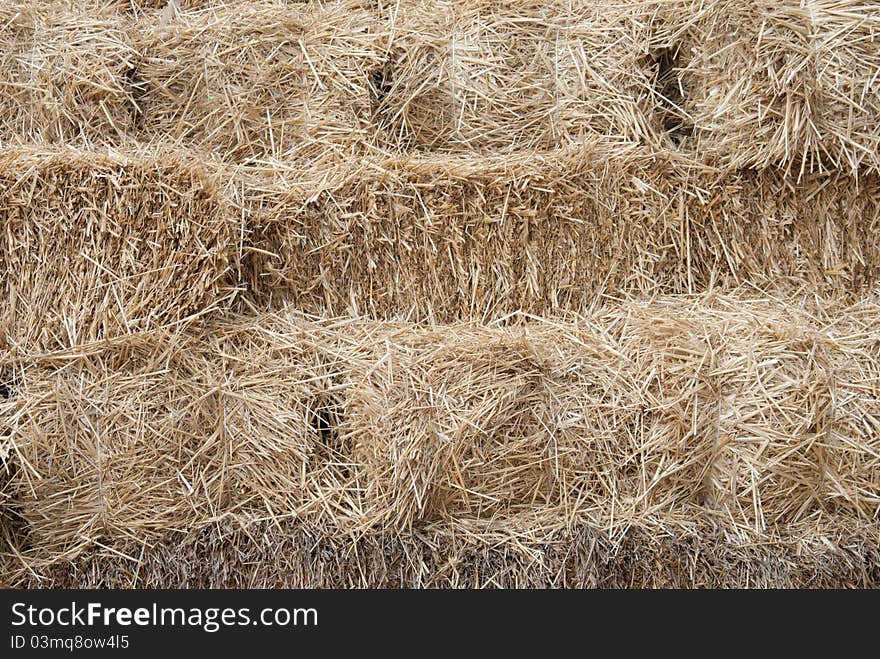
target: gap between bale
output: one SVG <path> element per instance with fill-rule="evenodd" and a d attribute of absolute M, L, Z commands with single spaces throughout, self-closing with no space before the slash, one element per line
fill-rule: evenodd
<path fill-rule="evenodd" d="M 675 146 L 679 147 L 685 139 L 692 136 L 694 132 L 694 127 L 688 119 L 682 108 L 686 106 L 685 102 L 687 91 L 680 73 L 680 58 L 678 46 L 668 46 L 657 49 L 650 57 L 652 63 L 656 70 L 656 75 L 653 87 L 658 100 L 658 113 L 663 131 Z"/>

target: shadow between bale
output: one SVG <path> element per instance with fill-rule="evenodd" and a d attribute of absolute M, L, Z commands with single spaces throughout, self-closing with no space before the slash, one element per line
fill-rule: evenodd
<path fill-rule="evenodd" d="M 680 147 L 685 139 L 693 135 L 694 128 L 683 109 L 687 93 L 680 71 L 680 58 L 678 46 L 662 47 L 650 55 L 650 61 L 656 71 L 653 88 L 656 99 L 656 111 L 663 131 L 674 146 Z"/>

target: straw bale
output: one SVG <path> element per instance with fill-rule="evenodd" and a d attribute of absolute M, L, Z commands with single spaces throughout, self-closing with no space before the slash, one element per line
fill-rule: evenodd
<path fill-rule="evenodd" d="M 317 174 L 275 168 L 243 174 L 234 199 L 253 228 L 249 286 L 259 306 L 284 297 L 300 309 L 318 313 L 405 317 L 439 322 L 495 318 L 520 310 L 542 315 L 589 309 L 601 295 L 697 292 L 716 286 L 739 285 L 747 281 L 770 288 L 811 286 L 828 293 L 854 295 L 877 286 L 880 261 L 880 187 L 877 176 L 813 175 L 798 183 L 776 170 L 719 173 L 695 167 L 670 155 L 636 147 L 624 149 L 594 140 L 574 149 L 544 154 L 522 153 L 514 157 L 444 156 L 365 161 L 361 166 Z"/>
<path fill-rule="evenodd" d="M 390 5 L 384 11 L 392 29 L 389 59 L 384 68 L 376 71 L 372 83 L 382 143 L 393 150 L 450 151 L 545 150 L 581 141 L 586 136 L 599 134 L 618 142 L 657 141 L 651 90 L 652 74 L 648 52 L 650 39 L 648 5 L 600 0 L 539 2 L 519 1 L 426 2 L 411 0 Z"/>
<path fill-rule="evenodd" d="M 36 574 L 21 571 L 11 578 L 28 587 L 143 588 L 617 588 L 685 587 L 696 588 L 809 588 L 878 587 L 880 583 L 880 554 L 876 542 L 876 525 L 850 525 L 843 519 L 817 526 L 793 527 L 760 537 L 720 526 L 666 523 L 662 528 L 630 528 L 619 538 L 586 524 L 531 533 L 518 533 L 488 542 L 469 528 L 432 527 L 418 533 L 366 535 L 339 539 L 298 523 L 260 524 L 247 531 L 233 531 L 212 527 L 195 534 L 174 533 L 149 546 L 128 545 L 124 551 L 131 559 L 101 548 L 73 560 L 60 562 Z"/>
<path fill-rule="evenodd" d="M 225 330 L 203 337 L 155 331 L 47 356 L 25 368 L 18 398 L 5 406 L 2 424 L 8 428 L 4 447 L 18 469 L 13 475 L 14 497 L 27 524 L 28 540 L 41 560 L 75 556 L 87 548 L 132 540 L 144 544 L 174 529 L 193 531 L 210 524 L 239 526 L 302 515 L 319 522 L 328 515 L 338 516 L 324 490 L 345 491 L 343 484 L 333 484 L 332 478 L 345 478 L 347 467 L 340 460 L 328 427 L 332 406 L 322 362 L 316 358 L 306 331 L 291 323 L 286 334 L 268 342 L 258 325 L 227 340 Z"/>
<path fill-rule="evenodd" d="M 106 12 L 82 13 L 61 3 L 38 3 L 13 0 L 0 5 L 0 143 L 86 143 L 118 140 L 133 129 L 136 92 L 131 75 L 138 60 L 125 22 Z"/>
<path fill-rule="evenodd" d="M 880 586 L 880 299 L 880 8 L 855 0 L 733 0 L 378 2 L 373 1 L 9 0 L 0 7 L 0 585 L 91 587 Z"/>
<path fill-rule="evenodd" d="M 135 73 L 143 89 L 139 102 L 144 139 L 175 140 L 225 160 L 280 158 L 290 162 L 307 161 L 313 163 L 358 155 L 371 132 L 368 71 L 380 64 L 383 39 L 374 17 L 360 2 L 344 0 L 339 2 L 304 5 L 302 9 L 286 8 L 272 2 L 210 7 L 197 11 L 176 11 L 164 21 L 158 13 L 144 13 L 137 24 L 142 33 L 136 42 L 142 58 Z"/>
<path fill-rule="evenodd" d="M 662 69 L 657 90 L 659 104 L 668 111 L 667 121 L 687 149 L 699 157 L 734 167 L 782 165 L 799 174 L 833 167 L 856 175 L 861 170 L 876 170 L 880 164 L 880 30 L 880 7 L 857 0 L 786 0 L 782 2 L 718 0 L 660 3 L 654 38 L 654 55 Z"/>
<path fill-rule="evenodd" d="M 226 278 L 240 238 L 240 226 L 217 193 L 215 182 L 197 163 L 187 162 L 179 153 L 136 154 L 126 157 L 65 148 L 53 150 L 25 147 L 0 151 L 0 341 L 24 352 L 60 348 L 81 342 L 175 322 L 209 308 L 233 292 Z"/>
<path fill-rule="evenodd" d="M 717 303 L 690 303 L 674 300 L 603 308 L 585 324 L 509 329 L 426 328 L 403 342 L 380 335 L 374 337 L 376 357 L 363 377 L 358 370 L 342 429 L 353 441 L 355 461 L 365 465 L 367 499 L 392 526 L 410 527 L 414 520 L 472 517 L 505 520 L 524 508 L 538 507 L 559 518 L 628 519 L 659 511 L 669 515 L 685 502 L 702 504 L 737 523 L 759 527 L 796 521 L 819 509 L 872 519 L 880 508 L 880 369 L 874 324 L 816 322 L 804 313 L 757 301 L 721 298 Z"/>

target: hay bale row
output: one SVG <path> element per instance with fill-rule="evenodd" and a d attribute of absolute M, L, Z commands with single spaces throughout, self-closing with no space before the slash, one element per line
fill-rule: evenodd
<path fill-rule="evenodd" d="M 288 8 L 292 6 L 306 4 L 315 0 L 67 0 L 80 7 L 105 7 L 110 6 L 120 10 L 127 10 L 135 13 L 157 9 L 165 10 L 169 14 L 175 11 L 184 10 L 201 10 L 219 7 L 240 7 L 247 4 L 272 4 L 280 8 Z M 364 5 L 374 5 L 378 0 L 363 0 Z M 318 3 L 324 0 L 317 0 Z"/>
<path fill-rule="evenodd" d="M 14 148 L 0 150 L 0 348 L 30 352 L 65 348 L 84 342 L 173 323 L 204 311 L 235 292 L 226 275 L 236 257 L 242 229 L 217 192 L 216 182 L 205 169 L 172 153 L 136 154 L 126 157 L 69 149 Z"/>
<path fill-rule="evenodd" d="M 131 152 L 128 157 L 69 149 L 11 148 L 0 151 L 0 273 L 2 346 L 24 353 L 59 348 L 175 322 L 216 309 L 229 308 L 237 292 L 246 289 L 250 309 L 269 310 L 285 304 L 319 315 L 349 314 L 447 322 L 495 319 L 520 310 L 544 316 L 587 311 L 604 295 L 688 293 L 749 283 L 769 289 L 803 288 L 852 300 L 878 284 L 880 257 L 880 182 L 873 176 L 815 175 L 797 186 L 781 173 L 746 171 L 722 175 L 634 148 L 619 155 L 617 148 L 594 142 L 588 147 L 541 157 L 365 160 L 362 165 L 325 170 L 215 167 L 172 151 Z"/>
<path fill-rule="evenodd" d="M 837 168 L 853 175 L 880 167 L 879 9 L 854 0 L 769 1 L 688 0 L 617 3 L 609 0 L 538 2 L 373 3 L 351 0 L 328 3 L 287 4 L 266 0 L 241 4 L 172 5 L 126 13 L 112 3 L 51 3 L 37 7 L 17 0 L 0 9 L 0 60 L 5 98 L 0 105 L 0 134 L 5 141 L 36 140 L 116 143 L 124 137 L 148 141 L 175 141 L 227 161 L 279 159 L 294 163 L 351 160 L 377 149 L 393 153 L 492 153 L 565 148 L 596 136 L 619 145 L 639 143 L 682 153 L 698 161 L 729 168 L 781 166 L 797 175 Z"/>
<path fill-rule="evenodd" d="M 878 347 L 870 312 L 835 327 L 813 321 L 801 311 L 759 301 L 723 298 L 694 304 L 679 299 L 604 308 L 583 324 L 534 326 L 513 330 L 437 327 L 390 336 L 374 333 L 346 405 L 341 429 L 352 442 L 355 461 L 364 466 L 366 499 L 385 523 L 400 529 L 428 519 L 473 518 L 508 521 L 535 509 L 555 520 L 587 517 L 624 525 L 647 514 L 675 515 L 684 503 L 700 504 L 711 514 L 757 528 L 795 522 L 820 510 L 872 519 L 880 504 L 880 397 Z"/>
<path fill-rule="evenodd" d="M 586 524 L 534 533 L 520 532 L 485 543 L 469 529 L 436 527 L 410 534 L 380 534 L 338 539 L 301 523 L 259 524 L 248 530 L 208 529 L 196 534 L 173 533 L 149 546 L 132 543 L 116 552 L 99 548 L 74 560 L 61 561 L 32 574 L 18 567 L 9 583 L 36 588 L 603 588 L 865 588 L 880 586 L 880 555 L 874 526 L 847 527 L 844 519 L 821 525 L 795 527 L 782 534 L 759 537 L 711 525 L 666 524 L 660 529 L 630 528 L 617 538 Z"/>
<path fill-rule="evenodd" d="M 253 228 L 254 256 L 247 279 L 259 307 L 285 296 L 297 308 L 318 313 L 408 317 L 443 322 L 465 319 L 493 319 L 518 310 L 544 315 L 589 308 L 601 295 L 695 292 L 749 281 L 768 288 L 808 286 L 828 293 L 854 296 L 877 285 L 880 262 L 880 182 L 875 176 L 815 175 L 799 183 L 775 170 L 719 173 L 689 165 L 686 161 L 636 147 L 625 149 L 593 141 L 570 151 L 502 157 L 440 156 L 365 161 L 360 167 L 315 175 L 277 169 L 242 173 L 240 188 L 232 197 Z"/>
<path fill-rule="evenodd" d="M 450 152 L 556 148 L 581 141 L 585 135 L 601 135 L 614 141 L 646 143 L 682 151 L 697 160 L 731 168 L 781 166 L 799 174 L 836 168 L 854 174 L 880 166 L 880 84 L 880 9 L 857 0 L 766 1 L 694 0 L 643 2 L 491 2 L 437 3 L 412 0 L 385 9 L 393 28 L 388 68 L 381 77 L 380 134 L 392 148 Z"/>
<path fill-rule="evenodd" d="M 76 558 L 98 547 L 150 546 L 171 532 L 198 533 L 210 527 L 246 530 L 255 524 L 291 521 L 309 524 L 330 536 L 408 532 L 436 525 L 468 524 L 487 543 L 493 532 L 518 533 L 583 523 L 608 532 L 668 523 L 714 523 L 769 536 L 792 526 L 840 518 L 860 529 L 880 511 L 880 349 L 876 335 L 877 300 L 849 308 L 749 299 L 743 295 L 612 304 L 575 323 L 532 320 L 505 327 L 465 325 L 419 327 L 400 322 L 260 316 L 193 335 L 152 332 L 15 363 L 18 396 L 0 407 L 5 467 L 15 465 L 6 493 L 27 526 L 28 558 L 34 566 Z"/>

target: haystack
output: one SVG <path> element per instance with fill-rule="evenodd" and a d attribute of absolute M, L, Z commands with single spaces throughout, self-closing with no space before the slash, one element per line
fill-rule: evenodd
<path fill-rule="evenodd" d="M 411 0 L 390 4 L 384 11 L 391 30 L 389 60 L 373 77 L 373 90 L 382 143 L 395 150 L 496 152 L 517 149 L 548 150 L 576 143 L 596 133 L 616 142 L 656 141 L 658 132 L 654 121 L 651 88 L 653 73 L 648 51 L 650 43 L 650 7 L 641 3 L 623 4 L 611 1 L 519 1 L 425 2 Z"/>
<path fill-rule="evenodd" d="M 880 586 L 880 240 L 880 12 L 857 0 L 708 0 L 398 1 L 11 0 L 0 7 L 0 585 L 57 587 L 652 586 Z"/>
<path fill-rule="evenodd" d="M 819 542 L 822 526 L 867 529 L 880 511 L 880 353 L 875 334 L 877 301 L 823 311 L 814 304 L 774 303 L 741 295 L 612 304 L 575 323 L 525 319 L 508 326 L 457 325 L 422 328 L 399 322 L 264 316 L 215 326 L 199 336 L 151 332 L 16 363 L 19 396 L 1 407 L 7 467 L 13 466 L 7 501 L 26 522 L 26 546 L 14 562 L 39 574 L 57 564 L 89 563 L 97 552 L 122 552 L 133 568 L 175 534 L 195 548 L 216 534 L 250 544 L 269 527 L 311 530 L 317 543 L 355 536 L 394 538 L 408 545 L 428 544 L 432 533 L 451 540 L 462 534 L 486 547 L 530 537 L 538 544 L 556 529 L 588 528 L 618 540 L 631 528 L 676 534 L 689 527 L 697 543 L 706 527 L 735 545 L 746 537 L 769 551 L 775 536 L 789 537 L 795 528 L 813 529 L 806 542 Z"/>
<path fill-rule="evenodd" d="M 697 156 L 734 167 L 781 165 L 798 175 L 833 168 L 856 174 L 861 170 L 877 171 L 880 161 L 880 7 L 856 0 L 786 0 L 782 2 L 719 0 L 659 3 L 654 42 L 655 55 L 666 71 L 658 88 L 660 106 L 665 108 L 683 146 Z"/>
<path fill-rule="evenodd" d="M 466 319 L 493 319 L 518 310 L 544 315 L 588 309 L 600 295 L 696 292 L 723 285 L 738 285 L 748 281 L 769 288 L 808 286 L 829 293 L 855 296 L 878 285 L 880 190 L 877 177 L 865 175 L 858 181 L 843 174 L 810 176 L 800 183 L 778 171 L 721 173 L 696 166 L 672 154 L 593 140 L 565 151 L 489 157 L 469 155 L 369 160 L 356 167 L 312 174 L 276 168 L 243 174 L 235 200 L 254 228 L 251 287 L 262 304 L 285 296 L 300 309 L 320 313 L 407 317 L 444 322 Z"/>
<path fill-rule="evenodd" d="M 285 7 L 271 1 L 207 7 L 203 10 L 143 13 L 139 18 L 137 47 L 142 57 L 135 74 L 143 91 L 139 99 L 140 123 L 145 140 L 173 140 L 228 161 L 271 158 L 314 164 L 359 156 L 371 134 L 369 72 L 382 63 L 383 38 L 374 15 L 365 9 L 362 2 L 343 0 L 336 2 Z"/>
<path fill-rule="evenodd" d="M 118 142 L 132 132 L 137 109 L 136 92 L 132 75 L 138 58 L 126 22 L 111 12 L 82 13 L 62 3 L 39 3 L 11 0 L 0 5 L 0 143 L 75 143 L 81 145 L 92 143 Z"/>
<path fill-rule="evenodd" d="M 202 168 L 172 153 L 119 156 L 64 148 L 51 151 L 25 147 L 0 151 L 0 346 L 27 352 L 68 347 L 87 341 L 177 322 L 209 308 L 235 291 L 226 279 L 241 234 L 240 224 L 216 193 L 215 182 Z"/>

